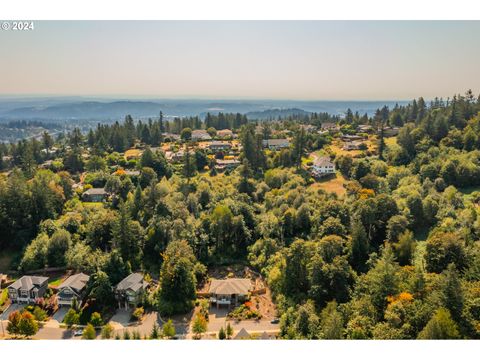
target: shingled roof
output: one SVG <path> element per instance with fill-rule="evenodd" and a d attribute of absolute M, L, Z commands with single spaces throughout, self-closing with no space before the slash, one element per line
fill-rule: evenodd
<path fill-rule="evenodd" d="M 47 277 L 37 276 L 23 276 L 8 287 L 10 287 L 18 290 L 19 289 L 29 291 L 35 287 L 35 286 L 40 287 L 43 283 L 47 281 L 48 279 Z"/>
<path fill-rule="evenodd" d="M 247 295 L 249 291 L 250 291 L 252 287 L 252 283 L 249 279 L 231 278 L 230 279 L 220 280 L 215 279 L 211 281 L 209 292 L 213 294 L 220 295 L 229 295 L 234 294 Z"/>
<path fill-rule="evenodd" d="M 242 328 L 235 336 L 233 339 L 235 340 L 239 340 L 250 339 L 250 335 L 246 330 L 245 328 Z"/>
<path fill-rule="evenodd" d="M 82 291 L 88 281 L 90 277 L 87 275 L 83 273 L 79 273 L 69 277 L 60 285 L 58 287 L 59 290 L 63 288 L 69 287 L 75 291 L 78 292 Z"/>
<path fill-rule="evenodd" d="M 117 285 L 116 289 L 122 291 L 127 290 L 131 290 L 135 291 L 135 292 L 141 288 L 141 287 L 146 288 L 147 284 L 143 279 L 143 274 L 139 273 L 132 273 L 125 278 Z"/>

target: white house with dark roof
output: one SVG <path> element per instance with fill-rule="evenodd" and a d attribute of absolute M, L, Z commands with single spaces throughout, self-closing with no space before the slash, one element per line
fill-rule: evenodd
<path fill-rule="evenodd" d="M 132 273 L 125 278 L 116 286 L 115 291 L 115 296 L 118 302 L 119 308 L 123 308 L 127 309 L 131 307 L 136 307 L 141 301 L 143 295 L 149 284 L 144 280 L 144 277 L 142 273 Z"/>
<path fill-rule="evenodd" d="M 288 148 L 290 145 L 290 143 L 288 139 L 265 139 L 267 140 L 263 140 L 263 147 L 268 148 L 271 150 L 277 150 L 285 148 Z"/>
<path fill-rule="evenodd" d="M 81 273 L 70 276 L 66 279 L 62 284 L 58 286 L 57 301 L 59 306 L 64 305 L 71 306 L 74 298 L 76 299 L 79 304 L 82 301 L 86 291 L 86 285 L 90 278 L 88 275 Z"/>
<path fill-rule="evenodd" d="M 9 297 L 13 303 L 34 303 L 36 299 L 43 297 L 44 294 L 48 286 L 48 278 L 40 276 L 23 276 L 8 287 L 8 293 Z"/>
<path fill-rule="evenodd" d="M 252 284 L 251 280 L 247 279 L 237 278 L 230 278 L 228 279 L 220 280 L 214 279 L 211 281 L 209 289 L 210 298 L 210 302 L 218 307 L 222 305 L 232 306 L 237 306 L 237 304 L 245 301 L 249 294 L 252 289 Z"/>
<path fill-rule="evenodd" d="M 222 141 L 214 140 L 213 142 L 212 140 L 208 146 L 209 149 L 213 151 L 222 151 L 229 150 L 233 147 L 232 146 L 228 141 Z"/>

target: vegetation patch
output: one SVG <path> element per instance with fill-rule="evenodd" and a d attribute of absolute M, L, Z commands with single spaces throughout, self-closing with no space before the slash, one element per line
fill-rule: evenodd
<path fill-rule="evenodd" d="M 252 303 L 248 301 L 243 304 L 237 307 L 228 313 L 227 318 L 232 319 L 239 321 L 243 320 L 260 319 L 262 318 L 262 316 L 256 309 L 252 309 Z"/>

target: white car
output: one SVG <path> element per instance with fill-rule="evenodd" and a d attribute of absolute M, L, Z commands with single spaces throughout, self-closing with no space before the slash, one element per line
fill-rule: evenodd
<path fill-rule="evenodd" d="M 74 331 L 73 336 L 82 336 L 83 334 L 83 330 L 82 329 Z"/>

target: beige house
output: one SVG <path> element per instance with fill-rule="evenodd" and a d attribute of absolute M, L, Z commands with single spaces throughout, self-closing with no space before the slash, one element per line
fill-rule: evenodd
<path fill-rule="evenodd" d="M 232 306 L 236 306 L 240 303 L 244 302 L 247 298 L 249 294 L 252 289 L 252 281 L 248 279 L 234 278 L 229 279 L 219 280 L 215 279 L 211 281 L 209 289 L 210 302 L 218 307 L 223 305 Z"/>

